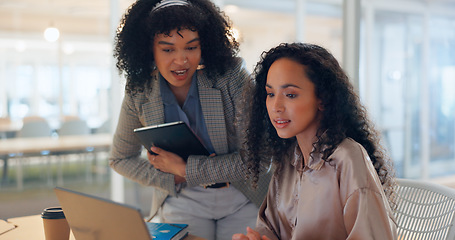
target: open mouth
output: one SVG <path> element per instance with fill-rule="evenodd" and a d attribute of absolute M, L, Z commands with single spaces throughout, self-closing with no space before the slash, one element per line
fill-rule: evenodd
<path fill-rule="evenodd" d="M 275 124 L 275 127 L 278 128 L 283 128 L 287 126 L 291 121 L 289 120 L 274 120 Z"/>
<path fill-rule="evenodd" d="M 176 73 L 174 74 L 181 76 L 185 74 L 188 70 L 177 70 L 172 72 Z"/>
<path fill-rule="evenodd" d="M 284 124 L 290 122 L 290 120 L 276 120 L 275 122 L 279 124 Z"/>

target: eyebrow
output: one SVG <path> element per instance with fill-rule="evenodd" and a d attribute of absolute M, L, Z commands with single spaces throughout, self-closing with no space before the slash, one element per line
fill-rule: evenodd
<path fill-rule="evenodd" d="M 286 85 L 282 85 L 281 88 L 283 89 L 291 87 L 298 88 L 300 89 L 300 87 L 296 85 L 292 84 L 284 84 Z M 269 88 L 274 88 L 272 87 L 268 84 L 266 84 L 266 87 Z"/>
<path fill-rule="evenodd" d="M 167 45 L 173 45 L 175 44 L 170 42 L 164 41 L 158 41 L 158 44 Z M 186 43 L 187 44 L 194 43 L 192 42 L 200 41 L 200 38 L 195 38 L 191 40 Z"/>

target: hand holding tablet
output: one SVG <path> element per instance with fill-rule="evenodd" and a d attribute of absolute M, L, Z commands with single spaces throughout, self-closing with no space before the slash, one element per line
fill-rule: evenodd
<path fill-rule="evenodd" d="M 150 152 L 151 146 L 156 146 L 170 152 L 177 154 L 185 160 L 187 159 L 189 155 L 209 155 L 208 151 L 199 139 L 189 127 L 182 121 L 174 122 L 150 126 L 134 129 L 134 132 L 146 149 Z"/>

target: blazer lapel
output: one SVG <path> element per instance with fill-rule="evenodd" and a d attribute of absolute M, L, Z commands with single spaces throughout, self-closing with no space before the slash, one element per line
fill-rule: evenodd
<path fill-rule="evenodd" d="M 149 99 L 143 105 L 143 110 L 146 126 L 154 125 L 164 123 L 164 108 L 160 93 L 160 86 L 158 78 L 157 70 L 152 76 L 152 82 L 151 80 L 152 87 L 150 91 L 150 88 L 145 96 Z"/>
<path fill-rule="evenodd" d="M 217 154 L 223 154 L 228 152 L 227 133 L 225 123 L 224 108 L 220 90 L 213 88 L 212 83 L 206 76 L 203 71 L 198 71 L 198 88 L 201 106 L 208 132 L 213 146 Z"/>

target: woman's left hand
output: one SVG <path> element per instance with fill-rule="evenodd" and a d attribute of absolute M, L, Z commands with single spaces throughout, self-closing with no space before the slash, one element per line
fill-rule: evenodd
<path fill-rule="evenodd" d="M 246 235 L 239 233 L 235 234 L 232 236 L 232 240 L 270 240 L 267 236 L 263 235 L 261 238 L 261 235 L 257 232 L 249 227 L 247 227 L 247 233 Z"/>
<path fill-rule="evenodd" d="M 152 146 L 151 151 L 157 154 L 155 155 L 149 153 L 147 154 L 149 162 L 157 169 L 163 172 L 171 173 L 172 174 L 183 177 L 185 176 L 186 162 L 179 156 L 178 155 L 171 152 L 166 151 L 158 147 L 153 147 Z"/>

